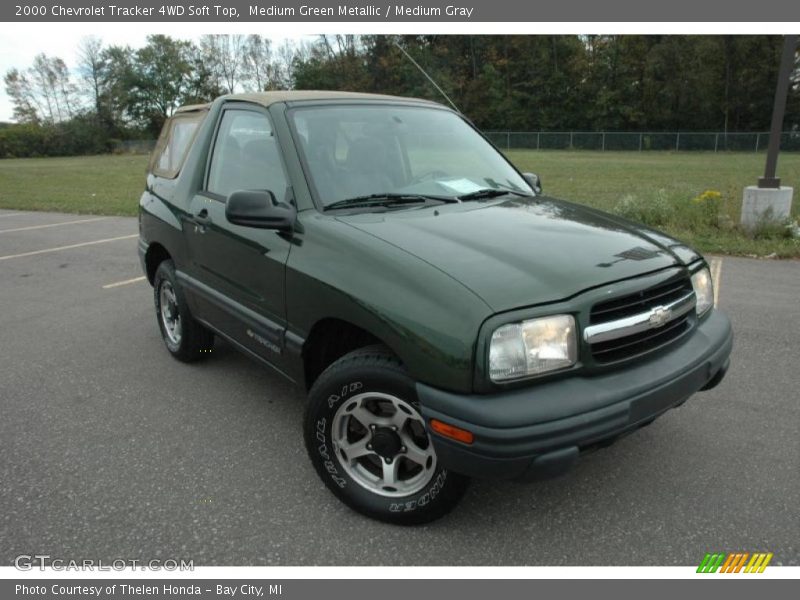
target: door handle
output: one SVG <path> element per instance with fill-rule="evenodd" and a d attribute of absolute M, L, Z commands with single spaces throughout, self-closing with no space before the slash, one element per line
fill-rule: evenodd
<path fill-rule="evenodd" d="M 195 233 L 205 233 L 207 226 L 212 222 L 207 209 L 202 209 L 195 215 L 193 215 L 192 220 L 195 226 Z"/>
<path fill-rule="evenodd" d="M 203 209 L 195 215 L 194 220 L 199 224 L 203 225 L 207 225 L 211 223 L 211 220 L 208 213 L 207 209 Z"/>

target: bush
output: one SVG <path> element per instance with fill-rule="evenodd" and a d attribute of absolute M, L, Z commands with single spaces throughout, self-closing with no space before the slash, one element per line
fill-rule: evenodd
<path fill-rule="evenodd" d="M 107 132 L 90 117 L 79 116 L 67 121 L 55 124 L 16 124 L 0 129 L 0 158 L 13 158 L 80 155 L 106 153 L 110 151 L 109 138 Z"/>
<path fill-rule="evenodd" d="M 758 240 L 770 240 L 791 239 L 796 237 L 795 233 L 797 226 L 791 219 L 786 219 L 782 221 L 778 221 L 773 218 L 771 211 L 768 211 L 749 233 L 752 238 Z"/>
<path fill-rule="evenodd" d="M 613 212 L 628 219 L 656 228 L 698 232 L 732 228 L 732 221 L 723 209 L 724 205 L 722 194 L 714 190 L 707 190 L 693 198 L 690 192 L 673 191 L 669 193 L 662 188 L 650 197 L 627 195 L 613 207 Z"/>
<path fill-rule="evenodd" d="M 665 190 L 659 190 L 653 197 L 645 198 L 630 194 L 623 197 L 613 209 L 613 212 L 628 219 L 654 227 L 663 227 L 673 222 L 675 218 L 676 209 L 667 196 Z"/>

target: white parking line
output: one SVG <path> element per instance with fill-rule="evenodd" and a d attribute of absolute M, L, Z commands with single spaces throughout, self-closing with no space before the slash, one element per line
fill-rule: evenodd
<path fill-rule="evenodd" d="M 5 217 L 15 216 L 19 216 L 26 213 L 0 213 L 0 218 Z"/>
<path fill-rule="evenodd" d="M 96 217 L 94 218 L 77 220 L 55 223 L 40 225 L 29 226 L 7 229 L 0 229 L 0 233 L 5 233 L 25 231 L 46 228 L 68 225 L 94 222 L 107 219 L 109 217 Z"/>
<path fill-rule="evenodd" d="M 721 284 L 721 271 L 723 259 L 720 257 L 711 258 L 711 262 L 710 266 L 712 282 L 714 287 L 714 305 L 718 307 L 719 301 L 719 296 Z"/>
<path fill-rule="evenodd" d="M 0 261 L 24 257 L 41 254 L 54 252 L 98 244 L 106 243 L 121 240 L 134 238 L 138 237 L 138 234 L 129 235 L 116 237 L 75 244 L 39 250 L 23 253 L 10 255 L 0 256 Z"/>
<path fill-rule="evenodd" d="M 145 280 L 147 278 L 144 276 L 138 277 L 113 283 L 104 285 L 101 287 L 104 289 L 109 289 L 118 287 L 134 283 L 140 282 Z"/>

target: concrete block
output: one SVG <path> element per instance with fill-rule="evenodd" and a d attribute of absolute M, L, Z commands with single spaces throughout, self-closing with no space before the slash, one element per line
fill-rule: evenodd
<path fill-rule="evenodd" d="M 746 230 L 751 230 L 763 223 L 781 223 L 790 218 L 793 194 L 793 188 L 783 186 L 779 188 L 760 188 L 756 186 L 747 186 L 744 191 L 741 215 L 741 224 Z"/>

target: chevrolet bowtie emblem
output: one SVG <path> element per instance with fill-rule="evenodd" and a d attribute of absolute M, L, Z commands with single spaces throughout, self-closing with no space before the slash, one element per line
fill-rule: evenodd
<path fill-rule="evenodd" d="M 672 313 L 670 309 L 662 306 L 652 308 L 648 321 L 651 328 L 658 328 L 666 324 L 671 319 Z"/>

